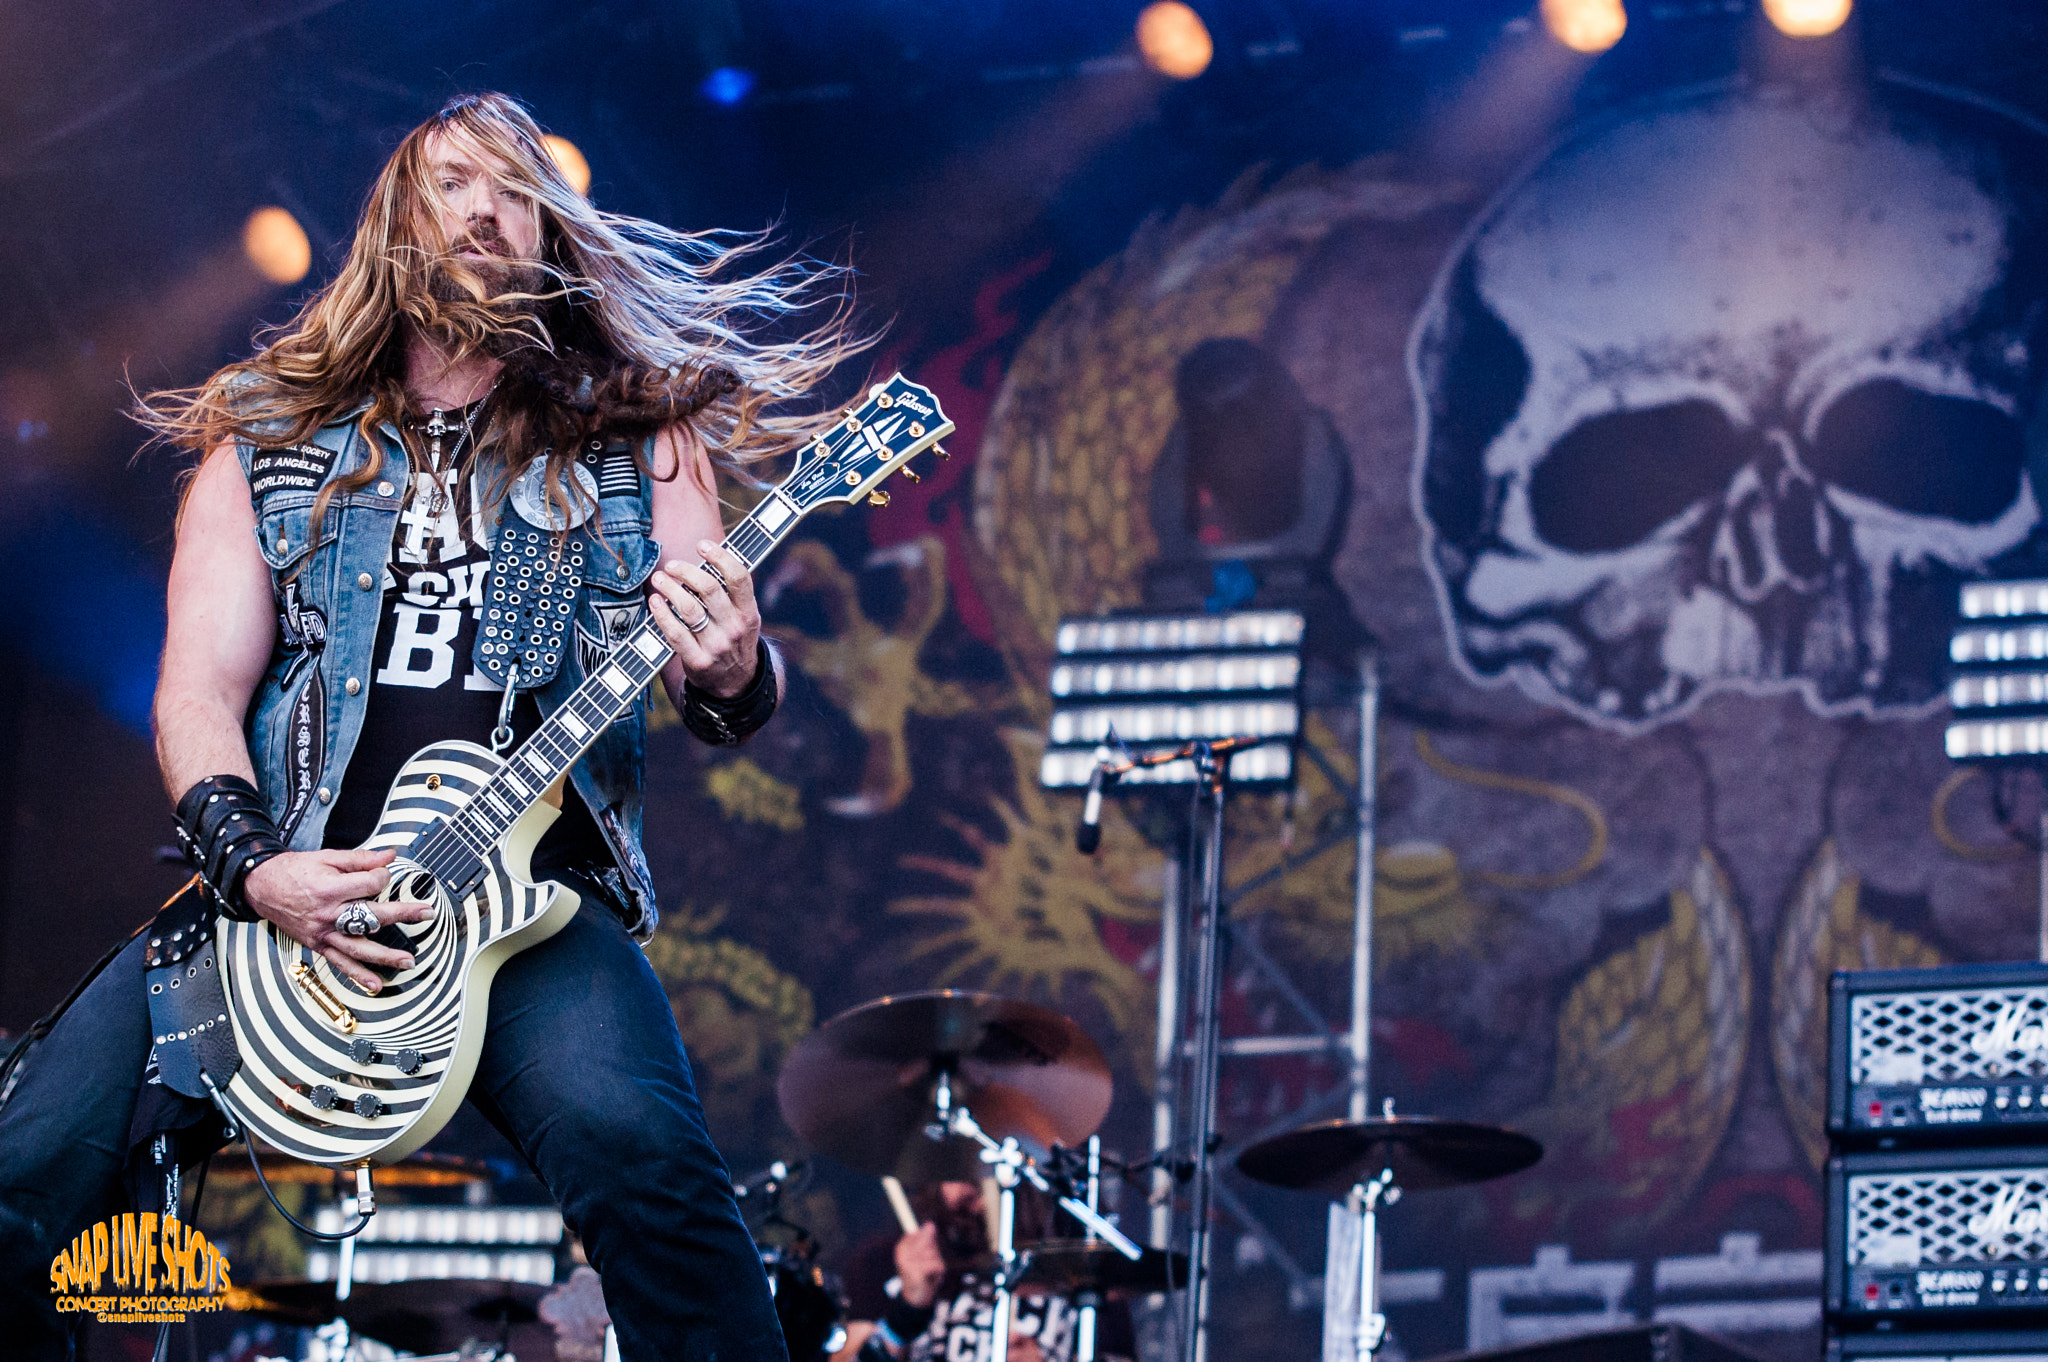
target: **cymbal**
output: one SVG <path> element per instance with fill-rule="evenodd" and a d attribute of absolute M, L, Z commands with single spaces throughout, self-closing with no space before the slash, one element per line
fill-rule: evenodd
<path fill-rule="evenodd" d="M 1188 1256 L 1182 1252 L 1145 1247 L 1139 1260 L 1133 1261 L 1108 1243 L 1078 1239 L 1044 1241 L 1018 1247 L 1029 1259 L 1019 1287 L 1020 1293 L 1070 1296 L 1093 1291 L 1106 1298 L 1120 1298 L 1176 1290 L 1186 1284 Z"/>
<path fill-rule="evenodd" d="M 1528 1136 L 1496 1126 L 1412 1116 L 1391 1116 L 1364 1121 L 1335 1120 L 1307 1125 L 1258 1142 L 1238 1155 L 1237 1166 L 1248 1178 L 1277 1187 L 1338 1195 L 1391 1167 L 1395 1185 L 1407 1190 L 1419 1191 L 1483 1181 L 1522 1170 L 1538 1161 L 1543 1151 L 1540 1143 Z"/>
<path fill-rule="evenodd" d="M 335 1302 L 333 1282 L 292 1279 L 261 1283 L 229 1294 L 229 1309 L 299 1326 L 321 1324 L 337 1317 L 345 1319 L 353 1330 L 394 1348 L 416 1353 L 452 1352 L 470 1340 L 490 1340 L 507 1327 L 538 1321 L 537 1304 L 551 1286 L 507 1281 L 466 1279 L 418 1279 L 387 1283 L 356 1283 L 347 1301 Z"/>
<path fill-rule="evenodd" d="M 483 1161 L 444 1154 L 416 1153 L 394 1164 L 374 1170 L 374 1181 L 378 1187 L 448 1187 L 491 1181 L 490 1169 Z M 257 1154 L 265 1178 L 273 1185 L 329 1185 L 337 1175 L 352 1177 L 352 1169 L 302 1161 L 274 1151 Z M 255 1183 L 244 1146 L 237 1144 L 224 1147 L 209 1165 L 208 1178 L 231 1183 Z"/>
<path fill-rule="evenodd" d="M 944 990 L 886 997 L 836 1016 L 796 1045 L 777 1083 L 783 1117 L 806 1142 L 864 1173 L 893 1174 L 910 1184 L 946 1177 L 976 1178 L 986 1171 L 967 1140 L 930 1141 L 922 1132 L 932 1116 L 937 1074 L 948 1073 L 955 1104 L 966 1106 L 986 1133 L 999 1140 L 1011 1135 L 1043 1145 L 1076 1145 L 1096 1130 L 1111 1105 L 1111 1076 L 1101 1050 L 1076 1023 L 1050 1008 L 982 993 Z"/>

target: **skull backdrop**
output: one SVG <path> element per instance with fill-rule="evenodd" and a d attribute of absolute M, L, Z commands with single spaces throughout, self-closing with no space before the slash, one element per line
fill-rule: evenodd
<path fill-rule="evenodd" d="M 1409 355 L 1420 423 L 1415 494 L 1455 656 L 1477 680 L 1510 677 L 1533 697 L 1626 732 L 1669 720 L 1715 689 L 1799 690 L 1816 713 L 1920 713 L 1938 699 L 1956 584 L 1969 577 L 2040 569 L 2042 514 L 2023 439 L 2048 355 L 2048 131 L 1972 98 L 1888 79 L 1857 101 L 1734 84 L 1692 90 L 1567 137 L 1501 193 L 1455 248 L 1418 320 Z"/>

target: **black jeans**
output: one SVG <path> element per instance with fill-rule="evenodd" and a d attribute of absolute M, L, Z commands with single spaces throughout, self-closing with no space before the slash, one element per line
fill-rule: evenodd
<path fill-rule="evenodd" d="M 666 994 L 638 947 L 603 903 L 586 894 L 584 906 L 555 937 L 508 960 L 491 988 L 489 1025 L 469 1099 L 520 1149 L 557 1200 L 600 1275 L 623 1357 L 640 1362 L 779 1362 L 786 1354 L 764 1272 L 731 1193 L 728 1171 L 711 1141 Z M 69 1357 L 68 1334 L 51 1304 L 49 1262 L 80 1230 L 124 1208 L 121 1180 L 130 1122 L 150 1038 L 142 978 L 142 940 L 137 939 L 95 980 L 27 1058 L 18 1087 L 0 1113 L 0 1353 L 23 1362 Z"/>

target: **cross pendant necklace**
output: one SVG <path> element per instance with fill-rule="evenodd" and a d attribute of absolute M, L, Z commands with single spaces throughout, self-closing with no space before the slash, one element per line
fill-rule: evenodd
<path fill-rule="evenodd" d="M 446 491 L 442 476 L 443 438 L 453 428 L 447 423 L 444 412 L 437 408 L 432 411 L 424 430 L 430 438 L 429 455 L 430 470 L 433 480 L 433 489 L 429 513 L 437 518 L 445 511 Z"/>

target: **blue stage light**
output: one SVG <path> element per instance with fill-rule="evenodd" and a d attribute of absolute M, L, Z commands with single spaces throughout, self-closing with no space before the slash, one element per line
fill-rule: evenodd
<path fill-rule="evenodd" d="M 743 101 L 753 88 L 756 78 L 752 72 L 736 67 L 720 67 L 706 76 L 700 87 L 700 92 L 708 101 L 725 106 L 734 106 Z"/>

